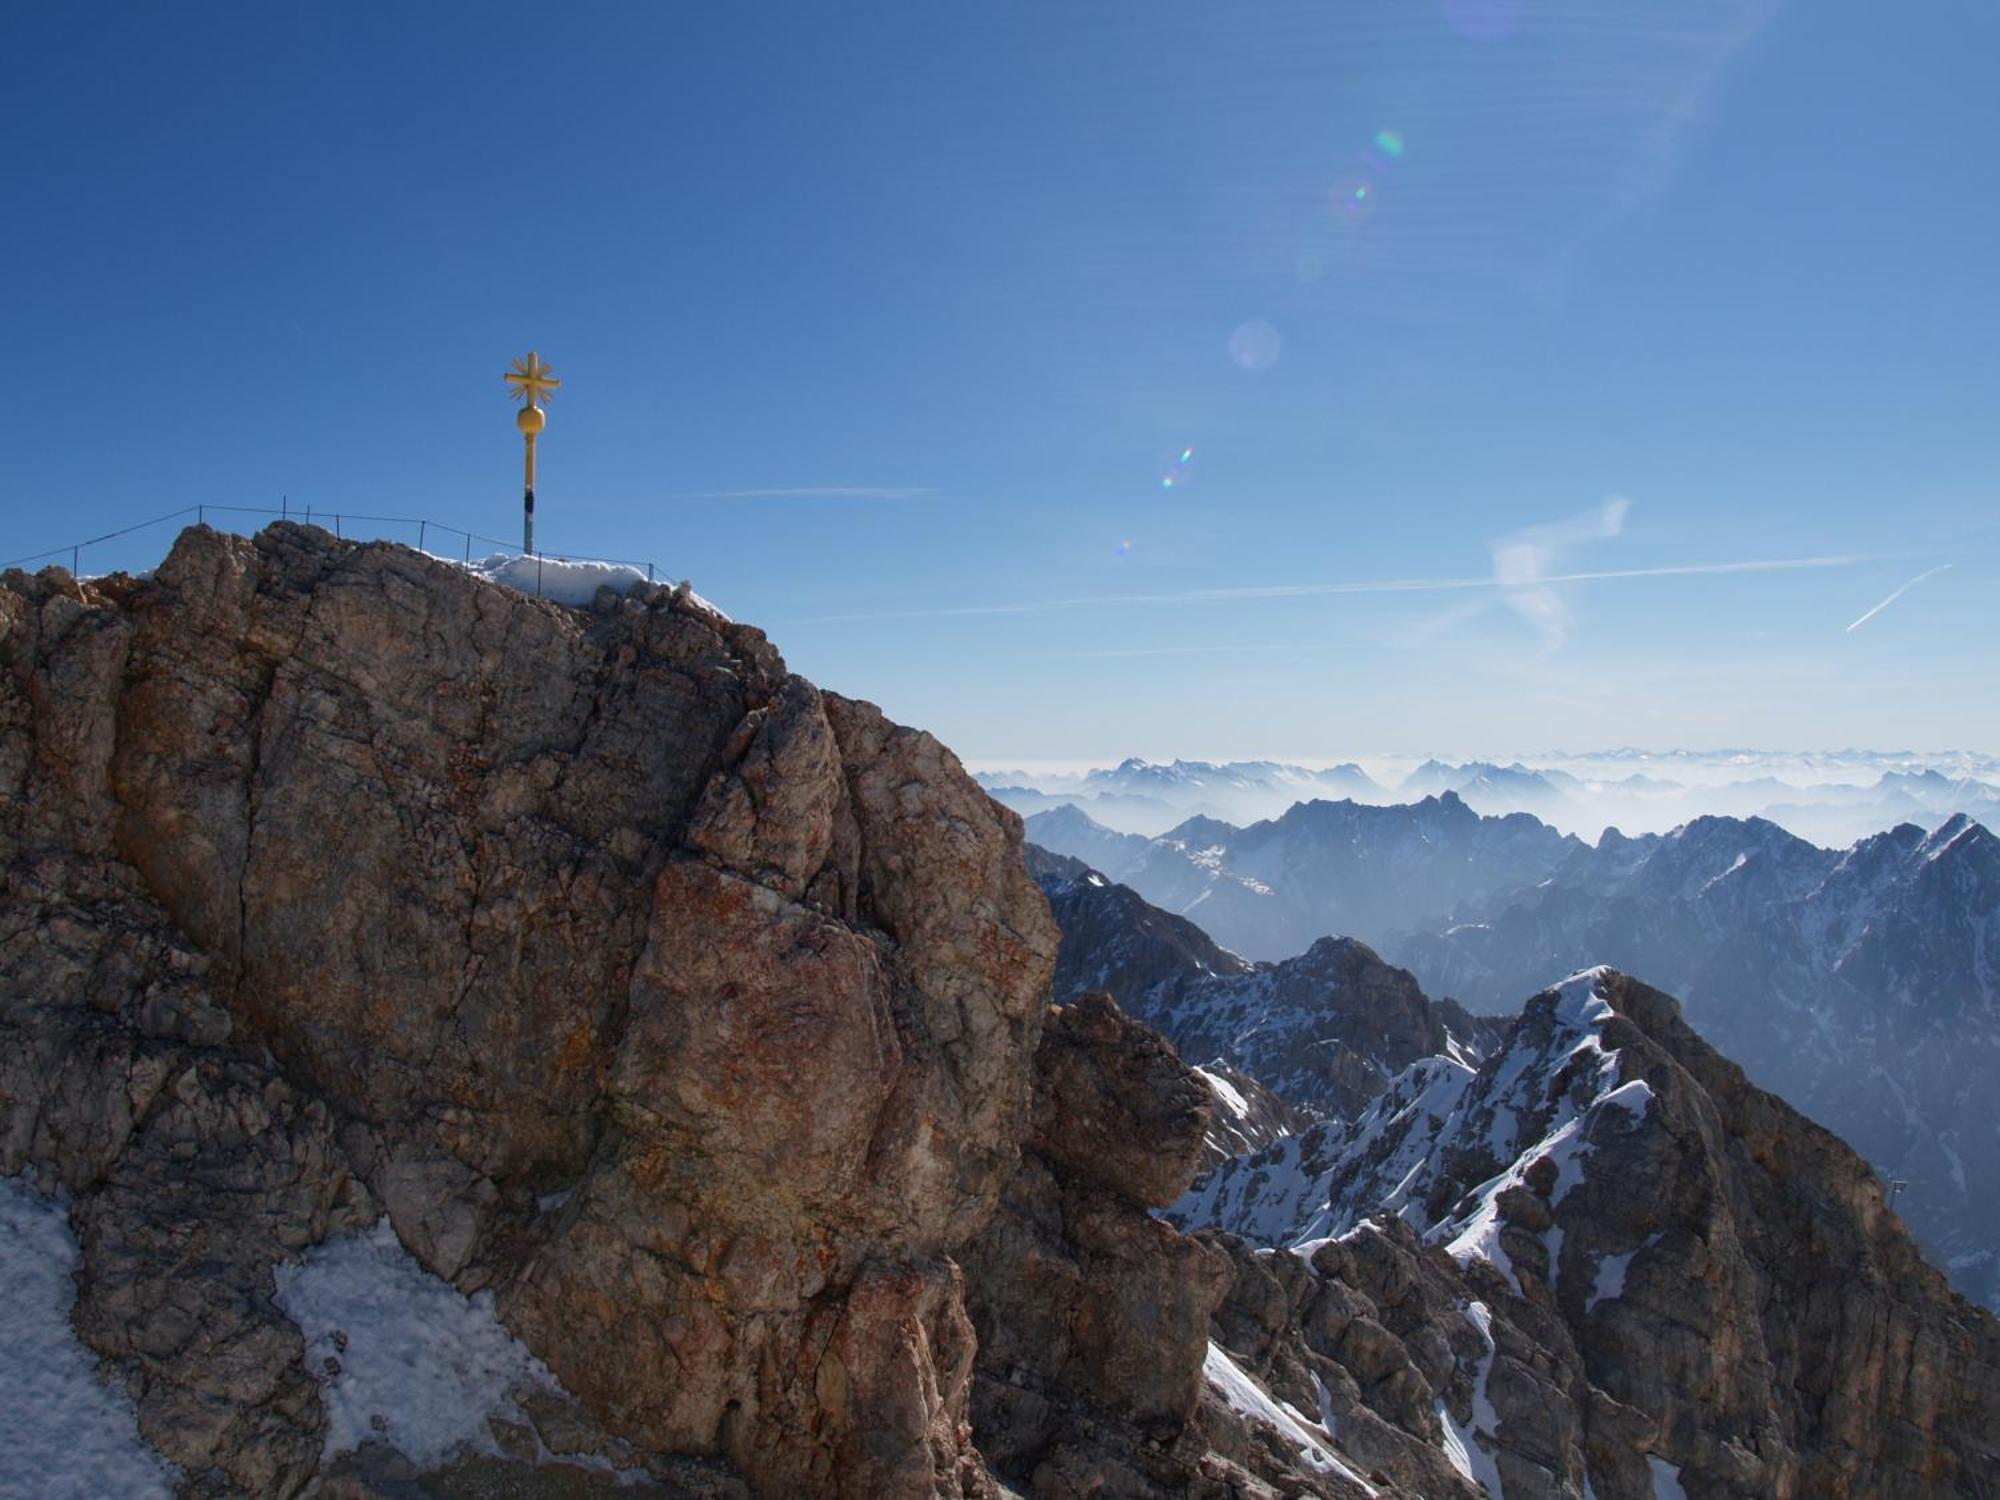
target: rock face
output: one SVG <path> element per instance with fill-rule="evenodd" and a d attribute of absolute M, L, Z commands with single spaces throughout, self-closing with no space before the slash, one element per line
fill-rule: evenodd
<path fill-rule="evenodd" d="M 64 1184 L 84 1254 L 78 1329 L 129 1376 L 145 1435 L 201 1486 L 284 1495 L 314 1472 L 325 1423 L 299 1341 L 269 1298 L 273 1262 L 380 1213 L 431 1272 L 497 1295 L 506 1322 L 615 1436 L 641 1449 L 726 1459 L 762 1494 L 955 1495 L 985 1484 L 966 1427 L 973 1346 L 954 1251 L 987 1220 L 1014 1174 L 1057 935 L 1021 860 L 1019 822 L 980 792 L 937 742 L 792 676 L 760 633 L 657 590 L 572 611 L 483 584 L 420 554 L 279 524 L 252 541 L 192 529 L 150 580 L 8 576 L 0 590 L 0 984 L 0 1168 Z"/>
<path fill-rule="evenodd" d="M 1223 1238 L 1239 1269 L 1217 1327 L 1244 1366 L 1311 1412 L 1315 1394 L 1348 1453 L 1425 1492 L 1434 1450 L 1505 1495 L 1642 1500 L 1669 1469 L 1692 1497 L 1984 1495 L 2000 1462 L 2000 1324 L 1950 1290 L 1885 1205 L 1880 1179 L 1844 1144 L 1756 1087 L 1686 1028 L 1670 998 L 1602 969 L 1533 999 L 1501 1049 L 1478 1072 L 1428 1069 L 1351 1126 L 1326 1165 L 1328 1211 L 1290 1250 L 1256 1252 Z"/>

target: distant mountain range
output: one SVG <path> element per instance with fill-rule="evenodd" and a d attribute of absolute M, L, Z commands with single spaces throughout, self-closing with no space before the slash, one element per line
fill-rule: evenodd
<path fill-rule="evenodd" d="M 1301 952 L 1322 935 L 1360 935 L 1370 940 L 1448 919 L 1467 904 L 1536 884 L 1588 846 L 1526 814 L 1483 818 L 1449 790 L 1413 804 L 1389 806 L 1320 801 L 1296 804 L 1280 818 L 1241 828 L 1211 818 L 1192 818 L 1156 839 L 1114 833 L 1074 807 L 1052 809 L 1027 819 L 1028 838 L 1042 847 L 1077 858 L 1167 910 L 1194 919 L 1223 946 L 1248 958 L 1277 960 Z"/>
<path fill-rule="evenodd" d="M 1703 815 L 1762 816 L 1805 838 L 1836 848 L 1907 821 L 1931 827 L 1957 811 L 1989 824 L 2000 821 L 2000 759 L 1957 753 L 1928 758 L 1902 753 L 1845 752 L 1820 756 L 1616 752 L 1529 764 L 1440 760 L 1379 764 L 1372 773 L 1353 761 L 1321 769 L 1271 761 L 1212 762 L 1126 760 L 1117 766 L 1064 775 L 1013 770 L 987 771 L 976 778 L 998 799 L 1026 816 L 1069 805 L 1115 831 L 1153 836 L 1198 816 L 1242 825 L 1279 817 L 1296 802 L 1323 799 L 1386 805 L 1452 792 L 1481 814 L 1531 813 L 1558 828 L 1594 840 L 1608 826 L 1629 834 L 1662 832 Z"/>
<path fill-rule="evenodd" d="M 1099 768 L 1079 775 L 1050 777 L 1022 771 L 983 772 L 975 777 L 995 798 L 1025 815 L 1065 806 L 1085 809 L 1097 820 L 1120 831 L 1157 833 L 1195 814 L 1245 822 L 1276 815 L 1297 802 L 1321 798 L 1348 798 L 1371 802 L 1393 800 L 1389 789 L 1377 783 L 1357 764 L 1345 764 L 1319 770 L 1267 761 L 1216 763 L 1178 760 L 1157 764 L 1133 757 L 1112 768 Z"/>
<path fill-rule="evenodd" d="M 1110 833 L 1067 808 L 1029 820 L 1031 840 L 1062 839 L 1101 871 L 1106 858 L 1133 891 L 1044 884 L 1067 935 L 1058 984 L 1102 984 L 1202 1060 L 1221 1055 L 1278 1091 L 1339 1117 L 1355 1093 L 1307 1083 L 1316 1012 L 1354 985 L 1355 948 L 1382 970 L 1409 969 L 1401 986 L 1368 969 L 1370 994 L 1396 996 L 1372 1044 L 1358 1021 L 1339 1035 L 1339 1046 L 1388 1070 L 1419 1060 L 1401 1018 L 1418 1010 L 1410 996 L 1452 997 L 1475 1012 L 1509 1012 L 1555 977 L 1600 963 L 1651 976 L 1682 998 L 1689 1022 L 1766 1086 L 1847 1139 L 1890 1178 L 1906 1183 L 1899 1207 L 1969 1295 L 2000 1301 L 2000 1152 L 1994 1151 L 1993 1086 L 2000 1077 L 2000 838 L 1964 816 L 1931 831 L 1907 824 L 1838 852 L 1822 849 L 1762 819 L 1702 818 L 1670 834 L 1582 843 L 1521 815 L 1482 819 L 1451 793 L 1401 809 L 1313 803 L 1246 830 L 1208 821 L 1150 842 Z M 1300 1135 L 1283 1146 L 1302 1162 L 1324 1156 L 1325 1139 Z M 1169 902 L 1217 942 L 1209 946 L 1146 901 Z M 1454 1024 L 1464 1063 L 1476 1061 L 1488 1038 Z M 1274 956 L 1289 943 L 1295 956 L 1252 966 L 1238 952 Z"/>

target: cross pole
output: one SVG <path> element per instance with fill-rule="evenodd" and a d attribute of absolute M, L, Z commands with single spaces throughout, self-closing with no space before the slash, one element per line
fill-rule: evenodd
<path fill-rule="evenodd" d="M 546 395 L 560 388 L 561 383 L 535 351 L 514 360 L 511 369 L 503 375 L 513 398 L 523 403 L 517 415 L 517 425 L 524 438 L 525 464 L 523 552 L 530 555 L 534 553 L 533 527 L 536 472 L 536 439 L 545 427 L 546 417 L 541 404 Z"/>

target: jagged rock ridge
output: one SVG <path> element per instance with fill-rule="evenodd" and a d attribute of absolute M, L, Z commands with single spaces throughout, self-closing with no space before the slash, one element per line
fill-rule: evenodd
<path fill-rule="evenodd" d="M 1221 1063 L 1294 1108 L 1346 1117 L 1366 1106 L 1408 1064 L 1435 1053 L 1475 1062 L 1500 1034 L 1496 1022 L 1472 1016 L 1451 1001 L 1431 1002 L 1410 974 L 1385 963 L 1368 946 L 1348 938 L 1322 938 L 1295 958 L 1253 964 L 1213 943 L 1193 922 L 1155 909 L 1130 888 L 1030 844 L 1031 858 L 1064 938 L 1054 985 L 1058 1001 L 1098 989 L 1110 991 L 1128 1011 L 1165 1034 L 1190 1061 Z"/>
<path fill-rule="evenodd" d="M 1889 1176 L 1909 1183 L 1900 1206 L 1962 1287 L 1991 1306 L 2000 1300 L 2000 1154 L 1992 1150 L 1992 1079 L 2000 1073 L 2000 837 L 1960 816 L 1929 832 L 1907 824 L 1838 852 L 1813 846 L 1767 821 L 1703 818 L 1666 835 L 1627 839 L 1608 832 L 1595 848 L 1580 849 L 1549 879 L 1468 908 L 1453 925 L 1389 939 L 1384 948 L 1434 991 L 1448 991 L 1478 1008 L 1498 1007 L 1546 980 L 1550 970 L 1607 961 L 1683 996 L 1692 1024 L 1760 1082 L 1840 1134 Z"/>
<path fill-rule="evenodd" d="M 2000 1324 L 1948 1288 L 1885 1206 L 1881 1183 L 1852 1150 L 1747 1080 L 1682 1024 L 1674 1001 L 1626 977 L 1599 969 L 1532 1000 L 1503 1046 L 1477 1071 L 1425 1065 L 1327 1148 L 1319 1212 L 1290 1230 L 1290 1248 L 1259 1251 L 1225 1236 L 1239 1271 L 1217 1323 L 1242 1364 L 1307 1411 L 1316 1399 L 1351 1454 L 1422 1490 L 1439 1446 L 1459 1473 L 1507 1495 L 1640 1500 L 1667 1473 L 1692 1497 L 1987 1495 L 2000 1454 Z M 1183 1223 L 1230 1204 L 1228 1192 L 1182 1199 Z"/>
<path fill-rule="evenodd" d="M 1347 1494 L 1323 1466 L 1329 1455 L 1356 1458 L 1390 1491 L 1446 1494 L 1470 1475 L 1515 1495 L 1651 1495 L 1653 1472 L 1683 1474 L 1689 1494 L 1980 1494 L 1994 1434 L 1993 1322 L 1949 1293 L 1882 1208 L 1881 1183 L 1839 1142 L 1753 1087 L 1687 1032 L 1671 1002 L 1635 982 L 1600 972 L 1542 999 L 1493 1043 L 1490 1058 L 1420 1057 L 1353 1119 L 1334 1115 L 1214 1169 L 1168 1212 L 1183 1227 L 1220 1226 L 1238 1273 L 1215 1319 L 1225 1384 L 1246 1375 L 1276 1403 L 1271 1453 L 1290 1453 L 1290 1483 Z M 1057 987 L 1099 979 L 1132 994 L 1244 983 L 1244 967 L 1184 922 L 1059 855 L 1037 866 L 1066 936 Z M 1840 1384 L 1851 1379 L 1933 1387 L 1940 1378 L 1963 1379 L 1954 1392 L 1900 1426 L 1927 1429 L 1916 1461 L 1876 1434 L 1815 1429 L 1833 1388 L 1846 1411 L 1884 1399 Z M 1635 1401 L 1618 1370 L 1647 1370 L 1655 1342 L 1674 1369 Z M 1755 1420 L 1754 1463 L 1703 1448 Z M 1312 1039 L 1297 1035 L 1265 1061 L 1283 1072 Z M 1374 1007 L 1356 1006 L 1347 1022 L 1364 1049 Z M 1726 1370 L 1736 1407 L 1707 1406 Z M 1385 1037 L 1402 1010 L 1382 1010 Z M 1291 1013 L 1314 1006 L 1305 986 Z"/>

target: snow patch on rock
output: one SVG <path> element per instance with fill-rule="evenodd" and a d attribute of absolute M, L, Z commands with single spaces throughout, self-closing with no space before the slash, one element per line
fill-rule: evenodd
<path fill-rule="evenodd" d="M 1372 1496 L 1381 1492 L 1332 1449 L 1329 1436 L 1288 1404 L 1276 1401 L 1236 1364 L 1227 1351 L 1211 1339 L 1204 1364 L 1204 1377 L 1211 1388 L 1237 1413 L 1269 1424 L 1310 1469 L 1338 1474 Z"/>
<path fill-rule="evenodd" d="M 1654 1455 L 1648 1454 L 1647 1459 L 1652 1478 L 1655 1500 L 1689 1500 L 1681 1482 L 1679 1468 Z"/>
<path fill-rule="evenodd" d="M 43 1197 L 20 1178 L 0 1178 L 0 1284 L 7 1291 L 0 1303 L 0 1497 L 117 1497 L 121 1500 L 163 1500 L 174 1492 L 179 1474 L 140 1438 L 132 1402 L 123 1390 L 107 1383 L 71 1324 L 80 1254 L 62 1200 Z"/>
<path fill-rule="evenodd" d="M 1485 1342 L 1485 1349 L 1472 1380 L 1472 1418 L 1464 1422 L 1455 1417 L 1442 1394 L 1436 1400 L 1436 1413 L 1441 1426 L 1445 1456 L 1463 1477 L 1497 1499 L 1504 1493 L 1494 1454 L 1480 1441 L 1492 1442 L 1499 1420 L 1486 1391 L 1497 1347 L 1491 1331 L 1491 1312 L 1484 1302 L 1473 1301 L 1464 1309 L 1467 1320 Z"/>
<path fill-rule="evenodd" d="M 460 1453 L 500 1454 L 487 1418 L 524 1421 L 515 1394 L 536 1388 L 559 1392 L 555 1378 L 499 1322 L 490 1290 L 468 1297 L 421 1267 L 403 1248 L 386 1217 L 371 1230 L 328 1240 L 276 1268 L 277 1303 L 307 1339 L 307 1366 L 318 1377 L 329 1420 L 325 1454 L 328 1458 L 372 1440 L 386 1443 L 423 1468 L 437 1467 Z"/>

